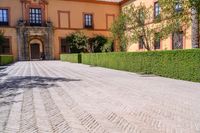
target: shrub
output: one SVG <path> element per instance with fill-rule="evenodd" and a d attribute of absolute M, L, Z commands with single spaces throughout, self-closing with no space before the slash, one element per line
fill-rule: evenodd
<path fill-rule="evenodd" d="M 89 43 L 88 39 L 89 39 L 83 32 L 77 31 L 79 32 L 75 32 L 66 37 L 66 40 L 69 45 L 70 45 L 70 49 L 71 53 L 78 53 L 85 52 L 89 52 L 90 48 L 89 50 Z"/>
<path fill-rule="evenodd" d="M 192 49 L 190 50 L 185 50 L 163 51 L 141 52 L 131 52 L 127 53 L 123 52 L 117 53 L 104 53 L 86 54 L 82 54 L 82 63 L 90 65 L 99 66 L 109 68 L 134 72 L 138 72 L 148 74 L 153 74 L 166 77 L 191 81 L 200 82 L 200 49 Z"/>
<path fill-rule="evenodd" d="M 89 39 L 90 46 L 91 48 L 91 52 L 97 53 L 98 52 L 102 52 L 102 50 L 104 46 L 104 45 L 107 41 L 107 38 L 101 35 L 98 35 L 94 37 Z"/>
<path fill-rule="evenodd" d="M 112 38 L 108 38 L 104 36 L 100 35 L 96 35 L 95 37 L 89 39 L 90 46 L 91 48 L 91 52 L 94 53 L 106 52 L 110 52 L 114 51 L 113 46 L 113 40 Z"/>
<path fill-rule="evenodd" d="M 60 57 L 61 61 L 66 61 L 74 63 L 81 63 L 81 54 L 61 54 Z"/>
<path fill-rule="evenodd" d="M 12 63 L 14 60 L 12 55 L 0 55 L 0 65 L 6 65 Z"/>

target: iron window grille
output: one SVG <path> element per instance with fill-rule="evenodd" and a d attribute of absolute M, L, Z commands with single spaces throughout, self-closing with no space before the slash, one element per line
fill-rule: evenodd
<path fill-rule="evenodd" d="M 40 8 L 30 8 L 29 12 L 30 18 L 30 26 L 41 26 L 42 24 L 42 12 Z"/>
<path fill-rule="evenodd" d="M 84 27 L 87 28 L 93 28 L 93 15 L 91 14 L 85 14 L 84 17 Z"/>
<path fill-rule="evenodd" d="M 161 8 L 158 2 L 155 2 L 154 5 L 154 18 L 158 18 L 160 15 Z"/>
<path fill-rule="evenodd" d="M 3 26 L 8 26 L 9 24 L 9 18 L 8 15 L 9 17 L 8 13 L 8 9 L 0 9 L 0 25 Z"/>
<path fill-rule="evenodd" d="M 0 54 L 10 54 L 11 53 L 10 48 L 10 41 L 7 37 L 2 45 L 0 45 Z"/>
<path fill-rule="evenodd" d="M 181 32 L 174 32 L 172 36 L 172 49 L 183 49 L 183 31 L 179 31 Z"/>

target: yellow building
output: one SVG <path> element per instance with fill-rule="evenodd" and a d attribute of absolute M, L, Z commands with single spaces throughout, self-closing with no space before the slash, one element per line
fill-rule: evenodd
<path fill-rule="evenodd" d="M 192 46 L 191 36 L 192 34 L 192 30 L 191 26 L 179 32 L 173 33 L 166 39 L 162 40 L 155 41 L 155 43 L 152 49 L 161 50 L 166 50 L 183 49 L 189 49 L 197 47 L 200 47 L 198 46 Z M 152 12 L 152 20 L 149 20 L 149 22 L 147 22 L 146 26 L 152 26 L 155 24 L 154 21 L 156 18 L 162 11 L 161 7 L 159 5 L 158 0 L 126 0 L 125 2 L 124 0 L 121 6 L 122 9 L 133 4 L 136 6 L 140 5 L 141 3 L 145 5 L 147 8 L 152 7 L 153 7 Z M 144 45 L 143 47 L 142 44 L 139 43 L 140 41 L 138 43 L 134 44 L 130 41 L 129 42 L 128 49 L 126 50 L 131 51 L 145 51 Z M 179 10 L 181 7 L 182 6 L 177 4 L 175 8 L 177 10 Z"/>
<path fill-rule="evenodd" d="M 130 4 L 138 5 L 139 3 L 144 2 L 148 6 L 154 6 L 154 12 L 152 15 L 157 15 L 160 11 L 158 4 L 156 0 L 0 0 L 0 30 L 3 30 L 7 39 L 5 43 L 0 50 L 0 54 L 10 54 L 14 55 L 15 60 L 28 60 L 39 59 L 43 56 L 45 56 L 45 59 L 59 59 L 59 55 L 65 52 L 69 52 L 69 48 L 64 40 L 66 36 L 73 32 L 80 30 L 84 30 L 88 36 L 101 35 L 109 37 L 112 35 L 109 31 L 110 26 L 114 20 L 119 14 L 122 8 Z M 188 49 L 192 48 L 191 39 L 191 27 L 185 31 L 183 31 L 176 35 L 172 34 L 170 37 L 165 40 L 161 40 L 158 44 L 157 49 L 164 50 L 170 50 L 178 48 L 181 49 Z M 139 45 L 139 43 L 135 44 L 129 43 L 128 51 L 144 51 L 144 48 Z M 178 40 L 173 37 L 178 36 Z"/>
<path fill-rule="evenodd" d="M 39 59 L 43 54 L 46 59 L 59 59 L 59 54 L 68 51 L 68 47 L 63 40 L 67 35 L 75 31 L 80 30 L 84 30 L 88 36 L 99 35 L 110 36 L 109 28 L 115 17 L 119 14 L 120 10 L 119 2 L 108 1 L 86 0 L 0 0 L 0 29 L 5 32 L 6 42 L 1 48 L 1 54 L 13 54 L 16 60 L 26 60 Z"/>

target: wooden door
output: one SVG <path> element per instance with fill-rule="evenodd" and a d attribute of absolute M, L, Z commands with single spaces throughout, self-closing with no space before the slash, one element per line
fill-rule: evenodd
<path fill-rule="evenodd" d="M 40 59 L 40 48 L 39 44 L 31 44 L 31 59 Z"/>

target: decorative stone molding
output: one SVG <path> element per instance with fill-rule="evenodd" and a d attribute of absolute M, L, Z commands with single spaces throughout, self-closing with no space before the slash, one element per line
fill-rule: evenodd
<path fill-rule="evenodd" d="M 49 60 L 53 59 L 53 28 L 52 26 L 46 27 L 35 27 L 25 26 L 22 24 L 17 26 L 17 30 L 18 46 L 18 60 L 30 60 L 30 48 L 29 50 L 30 45 L 30 41 L 34 39 L 39 39 L 43 43 L 44 49 L 44 53 L 46 58 L 45 59 Z"/>

